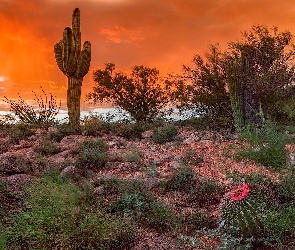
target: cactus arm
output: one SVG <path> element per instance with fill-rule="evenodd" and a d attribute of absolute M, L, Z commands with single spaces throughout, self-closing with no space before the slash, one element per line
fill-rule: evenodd
<path fill-rule="evenodd" d="M 83 51 L 82 49 L 81 55 L 79 59 L 77 71 L 77 76 L 83 78 L 87 73 L 89 71 L 91 54 L 91 46 L 90 42 L 86 41 L 83 46 Z"/>
<path fill-rule="evenodd" d="M 62 45 L 62 41 L 59 41 L 61 42 L 55 44 L 54 47 L 55 58 L 59 69 L 65 74 L 66 74 L 66 72 L 63 65 L 63 60 Z"/>

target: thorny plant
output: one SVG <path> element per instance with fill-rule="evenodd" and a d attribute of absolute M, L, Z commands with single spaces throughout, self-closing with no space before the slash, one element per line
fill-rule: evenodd
<path fill-rule="evenodd" d="M 20 95 L 17 101 L 10 100 L 4 95 L 4 101 L 10 105 L 10 111 L 14 113 L 23 123 L 43 126 L 47 126 L 53 123 L 55 118 L 59 111 L 61 106 L 61 102 L 57 105 L 56 97 L 54 97 L 51 93 L 49 98 L 41 86 L 41 89 L 45 97 L 45 101 L 41 95 L 37 96 L 36 92 L 32 91 L 35 96 L 34 101 L 38 102 L 38 107 L 39 108 L 35 109 L 30 105 L 25 102 Z"/>

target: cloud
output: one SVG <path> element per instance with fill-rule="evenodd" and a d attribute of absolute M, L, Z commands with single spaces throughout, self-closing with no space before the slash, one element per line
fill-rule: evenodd
<path fill-rule="evenodd" d="M 62 96 L 66 95 L 65 90 L 60 86 L 67 86 L 67 78 L 58 69 L 56 65 L 53 50 L 53 45 L 61 40 L 64 28 L 71 25 L 72 10 L 77 7 L 81 9 L 81 25 L 82 43 L 87 40 L 92 43 L 92 57 L 90 71 L 84 80 L 82 89 L 83 93 L 91 90 L 93 84 L 91 75 L 93 70 L 103 67 L 105 62 L 114 62 L 118 70 L 128 71 L 135 65 L 142 65 L 159 68 L 164 75 L 169 69 L 179 72 L 182 64 L 189 64 L 193 57 L 193 53 L 204 53 L 209 43 L 219 42 L 224 49 L 228 42 L 241 38 L 241 31 L 248 30 L 255 24 L 264 24 L 270 26 L 278 26 L 280 30 L 294 31 L 295 25 L 295 10 L 293 0 L 276 1 L 254 0 L 123 0 L 28 0 L 1 0 L 0 7 L 0 75 L 6 75 L 10 77 L 12 86 L 5 88 L 9 91 L 15 91 L 24 88 L 39 89 L 40 83 L 50 90 L 54 90 Z"/>

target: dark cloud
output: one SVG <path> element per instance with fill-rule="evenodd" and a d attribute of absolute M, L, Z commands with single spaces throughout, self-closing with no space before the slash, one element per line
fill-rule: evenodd
<path fill-rule="evenodd" d="M 264 24 L 270 26 L 278 26 L 280 30 L 292 30 L 295 25 L 295 9 L 293 0 L 185 0 L 80 0 L 1 0 L 0 7 L 0 75 L 9 75 L 11 80 L 10 87 L 4 87 L 8 92 L 29 85 L 31 89 L 38 88 L 40 84 L 61 96 L 65 95 L 63 88 L 66 84 L 66 78 L 56 67 L 53 51 L 53 45 L 61 39 L 64 27 L 71 26 L 71 16 L 74 8 L 79 7 L 81 11 L 81 22 L 82 42 L 89 40 L 92 45 L 92 58 L 91 69 L 83 84 L 83 92 L 85 93 L 91 90 L 91 75 L 93 70 L 104 66 L 104 62 L 114 62 L 119 70 L 130 70 L 133 65 L 142 65 L 159 68 L 163 74 L 170 70 L 179 71 L 183 63 L 189 64 L 194 53 L 202 53 L 206 50 L 209 43 L 220 43 L 224 48 L 228 42 L 241 38 L 241 31 L 250 29 L 253 24 Z"/>

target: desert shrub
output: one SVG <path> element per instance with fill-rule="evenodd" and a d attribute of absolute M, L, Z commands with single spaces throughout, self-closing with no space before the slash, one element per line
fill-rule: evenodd
<path fill-rule="evenodd" d="M 152 139 L 157 143 L 163 143 L 172 141 L 178 133 L 178 129 L 175 125 L 171 125 L 169 124 L 163 127 L 154 129 L 153 132 Z"/>
<path fill-rule="evenodd" d="M 279 199 L 280 199 L 282 203 L 288 203 L 295 202 L 295 171 L 293 170 L 294 171 L 289 171 L 286 173 L 280 176 L 280 182 L 278 186 L 278 191 Z"/>
<path fill-rule="evenodd" d="M 145 216 L 145 220 L 148 225 L 149 226 L 161 232 L 166 231 L 171 231 L 175 230 L 178 225 L 179 221 L 175 214 L 170 206 L 163 203 L 163 202 L 159 200 L 154 202 L 149 203 L 149 204 L 146 210 Z"/>
<path fill-rule="evenodd" d="M 77 167 L 83 170 L 90 169 L 98 169 L 102 168 L 106 164 L 108 159 L 107 154 L 108 147 L 106 143 L 100 139 L 96 139 L 96 140 L 87 141 L 83 141 L 79 146 L 78 155 L 75 163 Z"/>
<path fill-rule="evenodd" d="M 197 181 L 195 173 L 193 169 L 189 167 L 182 167 L 169 179 L 164 184 L 164 189 L 166 192 L 171 191 L 182 191 L 190 193 L 193 193 L 196 185 L 196 181 Z"/>
<path fill-rule="evenodd" d="M 189 223 L 193 230 L 200 230 L 204 228 L 212 229 L 217 228 L 217 220 L 216 218 L 212 216 L 207 214 L 208 213 L 200 212 L 199 211 L 190 215 L 189 219 Z"/>
<path fill-rule="evenodd" d="M 113 128 L 112 129 L 115 133 L 116 135 L 121 136 L 127 139 L 132 139 L 141 138 L 142 133 L 147 130 L 148 126 L 148 124 L 136 123 L 132 123 L 128 121 L 121 121 L 113 124 Z"/>
<path fill-rule="evenodd" d="M 252 146 L 241 152 L 236 155 L 237 159 L 245 158 L 253 160 L 266 166 L 273 170 L 278 171 L 283 170 L 286 166 L 286 161 L 285 146 L 287 142 L 287 139 L 285 135 L 280 133 L 277 127 L 274 123 L 267 121 L 260 130 L 256 130 L 251 133 L 247 132 L 247 136 L 252 143 Z"/>
<path fill-rule="evenodd" d="M 48 133 L 47 137 L 51 140 L 53 140 L 57 142 L 59 142 L 65 137 L 73 134 L 77 134 L 77 130 L 73 127 L 70 125 L 66 123 L 62 123 L 57 125 L 56 126 L 57 131 L 52 131 Z"/>
<path fill-rule="evenodd" d="M 79 148 L 79 152 L 83 152 L 85 150 L 96 150 L 100 151 L 105 152 L 108 150 L 108 146 L 107 145 L 103 140 L 99 139 L 95 139 L 95 140 L 84 141 L 80 144 Z"/>
<path fill-rule="evenodd" d="M 112 213 L 113 212 L 118 212 L 124 215 L 124 214 L 128 214 L 128 215 L 138 219 L 142 216 L 144 216 L 148 203 L 149 202 L 151 201 L 151 197 L 147 196 L 143 193 L 129 193 L 131 194 L 126 194 L 124 195 L 118 200 L 112 203 L 110 208 Z"/>
<path fill-rule="evenodd" d="M 106 131 L 110 129 L 111 128 L 110 124 L 98 118 L 93 117 L 91 118 L 85 119 L 81 128 L 81 131 L 83 135 L 92 136 L 98 136 L 101 132 L 102 131 Z"/>
<path fill-rule="evenodd" d="M 109 215 L 97 207 L 88 207 L 84 204 L 80 202 L 81 197 L 81 193 L 78 187 L 74 184 L 67 180 L 63 180 L 57 177 L 54 178 L 48 177 L 40 180 L 28 189 L 30 194 L 26 199 L 27 206 L 21 211 L 13 215 L 10 219 L 10 224 L 6 231 L 5 235 L 7 238 L 6 249 L 59 249 L 63 248 L 70 249 L 123 249 L 133 240 L 135 232 L 134 226 L 124 219 Z"/>
<path fill-rule="evenodd" d="M 264 234 L 265 240 L 270 245 L 285 245 L 285 248 L 288 249 L 288 247 L 294 246 L 295 240 L 295 205 L 293 202 L 292 204 L 284 205 L 279 209 L 275 210 L 271 210 L 267 211 L 263 218 L 264 231 L 265 235 Z"/>
<path fill-rule="evenodd" d="M 45 97 L 44 100 L 41 95 L 39 96 L 32 90 L 35 96 L 34 100 L 38 103 L 38 108 L 34 109 L 31 105 L 28 104 L 19 96 L 18 102 L 9 100 L 6 96 L 4 101 L 10 105 L 10 109 L 19 119 L 23 123 L 27 124 L 31 124 L 44 127 L 48 127 L 55 123 L 55 116 L 58 114 L 61 104 L 57 105 L 56 98 L 51 93 L 49 99 L 42 87 L 41 89 Z"/>
<path fill-rule="evenodd" d="M 204 195 L 210 195 L 208 196 L 215 194 L 213 193 L 218 193 L 222 195 L 223 195 L 225 191 L 225 187 L 223 185 L 219 184 L 212 180 L 205 178 L 201 178 L 198 183 L 198 187 L 196 191 L 199 194 Z"/>
<path fill-rule="evenodd" d="M 138 164 L 141 163 L 142 159 L 141 160 L 142 154 L 142 153 L 138 148 L 134 147 L 132 148 L 131 148 L 129 152 L 126 152 L 123 156 L 123 160 L 127 162 L 133 162 Z"/>
<path fill-rule="evenodd" d="M 9 133 L 10 141 L 15 144 L 18 144 L 20 140 L 25 140 L 29 137 L 35 134 L 33 131 L 31 126 L 23 123 L 19 123 L 14 125 L 10 128 Z"/>
<path fill-rule="evenodd" d="M 187 165 L 196 165 L 204 161 L 203 160 L 193 149 L 188 149 L 185 153 L 185 155 L 180 159 L 182 164 Z"/>
<path fill-rule="evenodd" d="M 60 148 L 55 144 L 51 141 L 47 139 L 42 139 L 44 140 L 39 141 L 37 145 L 35 146 L 34 147 L 34 151 L 42 155 L 51 155 L 56 154 L 60 152 Z"/>
<path fill-rule="evenodd" d="M 147 188 L 144 182 L 139 180 L 131 179 L 122 180 L 115 177 L 110 177 L 112 178 L 102 178 L 95 181 L 94 185 L 97 186 L 102 186 L 104 191 L 104 194 L 109 195 L 122 195 L 135 193 L 146 194 L 148 197 L 148 193 Z"/>

